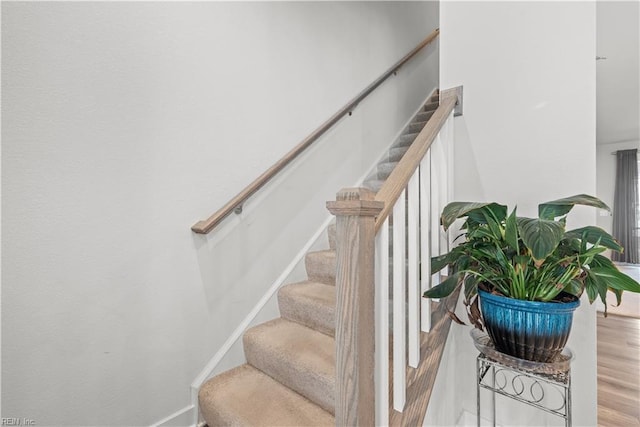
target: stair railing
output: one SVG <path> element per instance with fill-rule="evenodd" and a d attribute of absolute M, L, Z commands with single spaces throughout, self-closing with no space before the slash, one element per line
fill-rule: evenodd
<path fill-rule="evenodd" d="M 407 352 L 409 366 L 416 368 L 425 355 L 421 355 L 421 332 L 429 332 L 431 318 L 430 303 L 421 297 L 422 293 L 439 281 L 439 275 L 430 275 L 430 257 L 448 251 L 449 237 L 439 226 L 439 213 L 451 197 L 453 179 L 453 122 L 454 110 L 461 95 L 461 87 L 441 92 L 439 106 L 377 194 L 363 188 L 342 189 L 334 201 L 327 202 L 327 208 L 337 217 L 336 232 L 337 265 L 336 288 L 336 425 L 386 425 L 390 415 L 389 394 L 392 387 L 392 409 L 399 412 L 404 410 L 407 399 Z M 392 304 L 392 322 L 390 318 L 390 300 Z"/>
<path fill-rule="evenodd" d="M 289 164 L 346 115 L 350 115 L 357 106 L 371 93 L 391 76 L 396 74 L 400 68 L 439 36 L 439 29 L 435 29 L 413 49 L 388 69 L 333 115 L 323 123 L 273 165 L 217 211 L 207 219 L 199 221 L 191 227 L 192 231 L 199 234 L 207 234 L 233 212 L 241 213 L 243 204 L 255 193 L 265 185 Z"/>

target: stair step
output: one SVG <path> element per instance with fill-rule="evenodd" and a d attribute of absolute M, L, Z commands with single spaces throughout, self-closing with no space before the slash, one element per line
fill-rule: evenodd
<path fill-rule="evenodd" d="M 426 120 L 424 121 L 417 121 L 409 125 L 408 130 L 409 133 L 418 133 L 423 129 L 427 122 Z"/>
<path fill-rule="evenodd" d="M 316 251 L 307 253 L 305 259 L 305 263 L 308 279 L 311 281 L 319 282 L 324 284 L 335 285 L 336 269 L 336 251 L 331 249 L 329 250 Z"/>
<path fill-rule="evenodd" d="M 291 321 L 280 318 L 256 326 L 245 332 L 243 339 L 245 354 L 248 363 L 309 400 L 332 414 L 335 410 L 335 340 L 331 337 Z"/>
<path fill-rule="evenodd" d="M 381 189 L 385 181 L 383 180 L 368 180 L 363 183 L 363 187 L 368 189 L 376 193 Z"/>
<path fill-rule="evenodd" d="M 208 426 L 335 426 L 335 420 L 332 415 L 302 396 L 294 392 L 262 372 L 249 365 L 245 364 L 221 374 L 206 382 L 199 391 L 199 408 Z"/>
<path fill-rule="evenodd" d="M 336 290 L 335 286 L 328 285 L 315 282 L 308 281 L 286 285 L 281 287 L 278 293 L 278 300 L 281 316 L 288 319 L 325 334 L 333 337 L 335 333 L 335 322 Z"/>
<path fill-rule="evenodd" d="M 377 169 L 377 178 L 381 180 L 386 180 L 395 168 L 397 166 L 398 162 L 386 162 L 378 164 Z"/>
<path fill-rule="evenodd" d="M 393 146 L 394 147 L 407 147 L 411 145 L 417 136 L 419 132 L 411 132 L 413 133 L 408 133 L 400 136 L 397 141 Z"/>
<path fill-rule="evenodd" d="M 435 102 L 439 101 L 439 93 L 437 92 L 433 94 L 430 99 L 431 102 Z"/>
<path fill-rule="evenodd" d="M 426 103 L 423 109 L 425 111 L 434 111 L 438 108 L 439 104 L 439 102 L 430 102 Z"/>
<path fill-rule="evenodd" d="M 409 147 L 407 146 L 403 146 L 405 147 L 394 147 L 389 150 L 389 162 L 398 162 L 407 151 Z"/>
<path fill-rule="evenodd" d="M 429 120 L 432 116 L 433 115 L 433 111 L 426 112 L 425 110 L 425 112 L 421 112 L 416 115 L 414 119 L 417 122 L 425 122 Z"/>

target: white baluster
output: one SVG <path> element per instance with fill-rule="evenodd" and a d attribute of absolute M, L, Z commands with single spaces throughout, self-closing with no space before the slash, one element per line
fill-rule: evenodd
<path fill-rule="evenodd" d="M 408 273 L 407 277 L 408 283 L 407 289 L 408 295 L 408 361 L 410 367 L 417 368 L 420 361 L 420 332 L 421 328 L 420 319 L 420 303 L 421 297 L 420 293 L 421 287 L 419 281 L 419 206 L 419 177 L 417 171 L 415 172 L 408 183 L 407 192 L 407 215 L 408 263 Z"/>
<path fill-rule="evenodd" d="M 455 165 L 454 158 L 454 143 L 455 139 L 454 128 L 454 114 L 452 111 L 444 127 L 447 132 L 447 140 L 446 142 L 448 158 L 447 156 L 448 173 L 447 186 L 448 190 L 447 195 L 447 203 L 451 202 L 454 198 L 454 169 Z M 448 239 L 447 251 L 449 251 L 453 246 L 454 233 L 447 231 L 447 241 Z"/>
<path fill-rule="evenodd" d="M 403 411 L 406 397 L 406 352 L 405 303 L 406 299 L 405 290 L 405 274 L 406 256 L 405 252 L 406 210 L 405 191 L 403 191 L 393 209 L 393 332 L 393 408 L 398 411 Z"/>
<path fill-rule="evenodd" d="M 420 266 L 421 288 L 421 295 L 430 288 L 431 268 L 430 228 L 432 225 L 430 221 L 431 201 L 430 195 L 431 191 L 431 170 L 430 166 L 431 158 L 431 151 L 430 149 L 422 160 L 419 168 L 420 184 Z M 431 304 L 429 300 L 425 298 L 421 298 L 421 330 L 425 332 L 429 331 L 431 327 Z"/>
<path fill-rule="evenodd" d="M 376 333 L 375 356 L 375 371 L 376 421 L 377 425 L 388 425 L 389 415 L 389 330 L 390 326 L 389 317 L 389 221 L 387 218 L 376 237 L 375 286 L 376 291 L 375 300 L 376 323 L 375 328 Z"/>
<path fill-rule="evenodd" d="M 431 185 L 431 211 L 430 209 L 431 223 L 430 231 L 431 235 L 431 257 L 436 256 L 440 254 L 440 240 L 439 236 L 440 224 L 439 222 L 441 209 L 440 204 L 441 194 L 440 196 L 441 188 L 439 182 L 441 178 L 441 172 L 442 168 L 440 164 L 439 146 L 439 136 L 437 136 L 433 142 L 430 149 L 431 155 L 431 177 L 430 181 Z M 440 283 L 440 273 L 437 272 L 432 274 L 431 287 Z"/>
<path fill-rule="evenodd" d="M 447 151 L 448 147 L 446 136 L 446 126 L 443 126 L 445 135 L 442 135 L 443 131 L 442 129 L 437 138 L 438 150 L 438 161 L 441 166 L 438 177 L 439 189 L 439 212 L 441 212 L 449 201 L 448 196 L 449 168 Z M 438 228 L 440 240 L 438 256 L 447 252 L 448 252 L 448 233 L 441 227 Z M 442 274 L 447 275 L 446 268 Z"/>
<path fill-rule="evenodd" d="M 449 182 L 452 182 L 449 178 L 449 145 L 447 139 L 447 133 L 446 122 L 438 136 L 438 152 L 442 169 L 440 172 L 441 179 L 439 180 L 440 186 L 440 213 L 449 202 Z M 440 251 L 438 255 L 446 254 L 449 250 L 449 233 L 439 226 L 440 236 Z"/>

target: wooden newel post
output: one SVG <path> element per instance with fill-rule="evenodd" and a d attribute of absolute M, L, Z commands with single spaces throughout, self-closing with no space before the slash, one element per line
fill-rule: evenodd
<path fill-rule="evenodd" d="M 375 342 L 374 289 L 375 218 L 382 210 L 385 203 L 374 201 L 374 192 L 363 188 L 348 188 L 340 191 L 337 195 L 336 201 L 327 202 L 327 209 L 336 216 L 336 240 L 337 262 L 336 287 L 337 296 L 336 309 L 336 374 L 335 419 L 337 426 L 375 426 L 375 395 L 374 372 Z"/>

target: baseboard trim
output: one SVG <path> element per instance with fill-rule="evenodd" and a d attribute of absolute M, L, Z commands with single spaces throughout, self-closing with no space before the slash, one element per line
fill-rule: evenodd
<path fill-rule="evenodd" d="M 195 424 L 187 423 L 183 423 L 173 424 L 175 423 L 167 424 L 178 419 L 182 417 L 185 419 L 193 419 L 193 415 L 189 412 L 193 411 L 197 414 L 194 405 L 189 405 L 177 411 L 155 423 L 151 424 L 151 427 L 170 427 L 184 426 L 195 427 Z"/>
<path fill-rule="evenodd" d="M 307 242 L 281 274 L 272 284 L 268 290 L 233 332 L 215 355 L 210 360 L 205 367 L 194 380 L 191 385 L 191 395 L 192 403 L 190 406 L 195 409 L 194 420 L 193 426 L 198 424 L 198 391 L 202 385 L 210 376 L 217 366 L 232 347 L 242 336 L 251 323 L 277 291 L 284 283 L 287 278 L 304 258 L 311 248 L 326 231 L 334 216 L 329 215 L 321 226 Z"/>
<path fill-rule="evenodd" d="M 465 410 L 463 410 L 456 424 L 456 427 L 477 427 L 477 415 Z M 491 420 L 483 417 L 480 417 L 480 427 L 486 427 L 494 425 Z M 502 427 L 502 424 L 495 424 L 496 427 Z"/>

